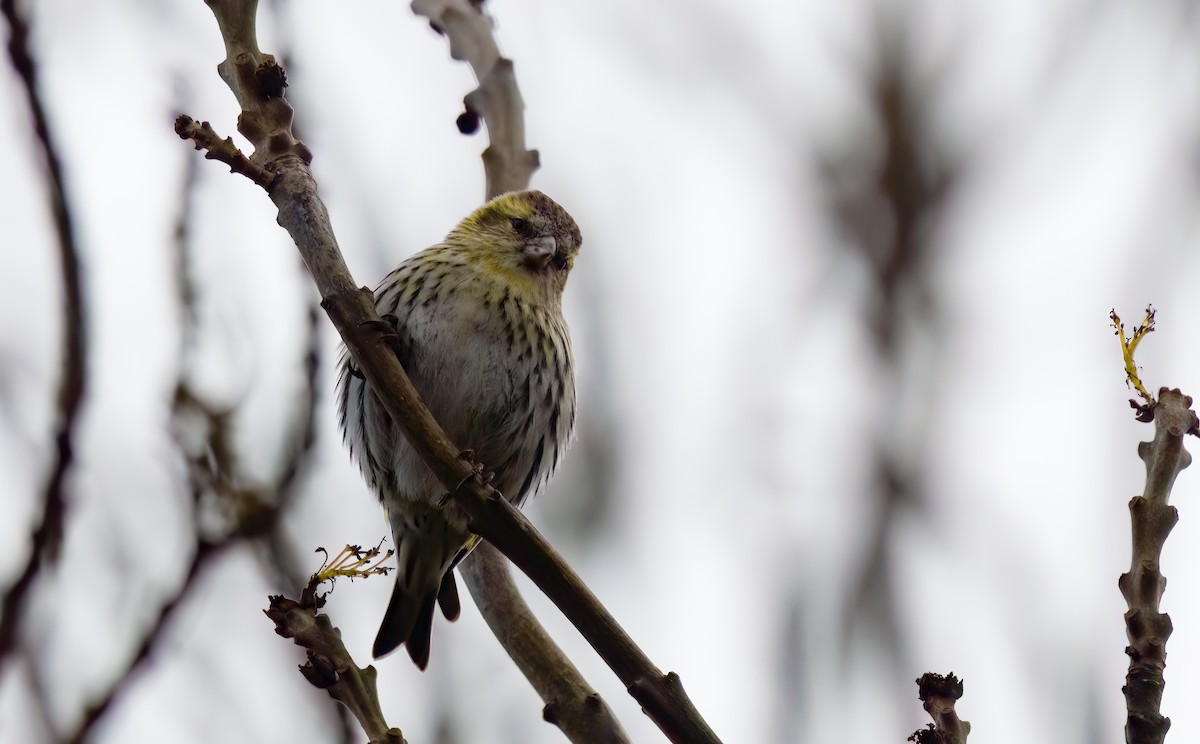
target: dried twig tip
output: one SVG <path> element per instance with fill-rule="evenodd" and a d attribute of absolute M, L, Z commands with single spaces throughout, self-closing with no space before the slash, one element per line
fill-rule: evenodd
<path fill-rule="evenodd" d="M 342 577 L 347 577 L 351 579 L 366 578 L 376 575 L 386 575 L 391 568 L 381 564 L 392 556 L 394 551 L 390 549 L 385 552 L 382 549 L 383 539 L 375 547 L 364 550 L 360 545 L 347 545 L 334 557 L 325 561 L 322 566 L 313 576 L 313 581 L 320 583 Z M 327 552 L 322 548 L 318 548 L 318 552 Z"/>
<path fill-rule="evenodd" d="M 1148 422 L 1153 420 L 1153 407 L 1156 403 L 1154 396 L 1146 389 L 1139 375 L 1139 369 L 1134 361 L 1135 352 L 1142 339 L 1155 330 L 1155 309 L 1148 305 L 1142 322 L 1134 328 L 1131 335 L 1127 337 L 1123 323 L 1113 308 L 1110 312 L 1110 321 L 1121 346 L 1127 386 L 1133 388 L 1146 404 L 1140 404 L 1133 400 L 1130 401 L 1131 405 L 1137 412 L 1136 417 L 1138 421 Z"/>
<path fill-rule="evenodd" d="M 919 699 L 923 702 L 923 706 L 933 719 L 934 723 L 913 733 L 907 740 L 921 744 L 965 744 L 971 727 L 968 722 L 960 719 L 955 710 L 955 702 L 963 696 L 964 684 L 952 672 L 947 675 L 932 673 L 926 673 L 916 680 L 919 688 Z"/>

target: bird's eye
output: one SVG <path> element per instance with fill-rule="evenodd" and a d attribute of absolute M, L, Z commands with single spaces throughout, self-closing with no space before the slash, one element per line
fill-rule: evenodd
<path fill-rule="evenodd" d="M 527 235 L 531 230 L 530 223 L 526 220 L 520 217 L 511 219 L 511 225 L 514 231 L 522 235 Z"/>

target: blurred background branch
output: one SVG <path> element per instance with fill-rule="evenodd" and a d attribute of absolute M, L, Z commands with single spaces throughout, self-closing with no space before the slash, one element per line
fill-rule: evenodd
<path fill-rule="evenodd" d="M 38 68 L 29 45 L 31 32 L 28 18 L 17 6 L 17 0 L 0 0 L 0 11 L 8 30 L 7 58 L 20 83 L 43 169 L 45 207 L 50 212 L 59 264 L 63 313 L 61 333 L 60 377 L 55 418 L 52 426 L 53 456 L 41 495 L 41 516 L 32 534 L 23 568 L 6 592 L 0 607 L 0 674 L 4 671 L 7 659 L 19 643 L 18 636 L 29 596 L 42 571 L 55 566 L 61 550 L 68 505 L 67 480 L 73 465 L 75 428 L 85 396 L 88 347 L 84 315 L 83 282 L 72 214 L 59 147 L 54 138 L 39 82 Z"/>
<path fill-rule="evenodd" d="M 856 314 L 865 322 L 874 348 L 873 415 L 886 424 L 874 437 L 843 442 L 848 450 L 867 450 L 869 502 L 862 525 L 861 555 L 856 561 L 855 576 L 842 613 L 841 653 L 849 663 L 865 649 L 897 679 L 908 677 L 921 663 L 910 655 L 899 606 L 902 588 L 896 586 L 892 566 L 900 549 L 898 528 L 911 518 L 928 528 L 932 517 L 925 498 L 923 465 L 928 429 L 938 416 L 938 375 L 942 325 L 934 277 L 946 252 L 939 250 L 939 227 L 944 204 L 951 198 L 962 168 L 938 140 L 934 115 L 942 85 L 938 77 L 955 64 L 951 54 L 922 68 L 917 60 L 918 31 L 910 18 L 882 5 L 871 8 L 873 39 L 860 79 L 873 119 L 869 134 L 853 141 L 841 157 L 826 163 L 823 175 L 846 255 L 837 269 L 863 271 L 871 285 L 857 296 L 861 306 Z"/>

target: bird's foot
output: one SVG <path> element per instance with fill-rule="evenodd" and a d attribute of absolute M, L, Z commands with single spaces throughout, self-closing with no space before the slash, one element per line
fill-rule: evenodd
<path fill-rule="evenodd" d="M 482 483 L 486 485 L 491 483 L 495 477 L 494 471 L 486 471 L 483 463 L 476 460 L 476 452 L 472 449 L 466 449 L 458 452 L 458 457 L 468 462 L 471 466 L 471 473 L 462 479 L 457 486 L 460 488 L 471 478 L 478 478 Z"/>
<path fill-rule="evenodd" d="M 397 316 L 389 313 L 381 316 L 380 320 L 370 320 L 362 322 L 359 326 L 371 330 L 377 334 L 378 339 L 390 347 L 395 353 L 403 366 L 407 367 L 410 359 L 411 351 L 409 343 L 401 331 L 400 322 Z M 355 375 L 361 377 L 361 371 Z M 352 370 L 352 374 L 356 373 Z"/>

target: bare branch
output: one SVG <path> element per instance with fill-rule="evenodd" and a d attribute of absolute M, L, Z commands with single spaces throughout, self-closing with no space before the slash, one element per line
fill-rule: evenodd
<path fill-rule="evenodd" d="M 276 175 L 268 192 L 279 211 L 278 221 L 294 239 L 323 298 L 322 305 L 344 340 L 349 351 L 390 415 L 401 425 L 410 444 L 471 520 L 471 529 L 491 542 L 531 577 L 575 625 L 623 681 L 633 696 L 673 742 L 712 742 L 719 741 L 682 690 L 678 675 L 661 673 L 622 630 L 583 583 L 519 512 L 483 481 L 473 462 L 463 459 L 422 402 L 388 342 L 389 327 L 378 318 L 370 290 L 354 288 L 308 165 L 312 154 L 290 134 L 292 110 L 282 97 L 281 73 L 271 57 L 258 51 L 254 37 L 252 0 L 208 0 L 225 38 L 227 58 L 218 68 L 243 106 L 238 129 L 255 146 L 251 160 Z"/>
<path fill-rule="evenodd" d="M 1130 660 L 1124 691 L 1127 705 L 1126 741 L 1130 744 L 1162 744 L 1171 721 L 1160 713 L 1164 687 L 1165 645 L 1172 631 L 1170 616 L 1159 611 L 1159 604 L 1167 582 L 1160 570 L 1161 554 L 1167 537 L 1178 520 L 1178 511 L 1168 503 L 1173 484 L 1179 472 L 1190 464 L 1192 456 L 1183 448 L 1183 436 L 1198 432 L 1197 414 L 1191 410 L 1192 398 L 1175 389 L 1160 388 L 1157 404 L 1152 405 L 1156 427 L 1154 441 L 1139 444 L 1138 453 L 1145 463 L 1147 472 L 1144 492 L 1129 502 L 1132 526 L 1132 561 L 1130 571 L 1121 575 L 1118 584 L 1129 608 L 1125 615 L 1129 645 L 1126 650 Z"/>
<path fill-rule="evenodd" d="M 414 0 L 411 7 L 414 13 L 428 19 L 431 26 L 449 39 L 451 58 L 468 62 L 479 85 L 463 99 L 467 115 L 482 117 L 488 129 L 490 144 L 483 154 L 486 179 L 486 193 L 489 199 L 502 193 L 528 188 L 533 173 L 539 166 L 538 152 L 525 149 L 524 104 L 515 78 L 512 61 L 501 56 L 492 32 L 491 20 L 482 12 L 481 3 L 474 3 L 469 0 Z"/>

